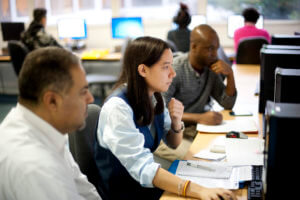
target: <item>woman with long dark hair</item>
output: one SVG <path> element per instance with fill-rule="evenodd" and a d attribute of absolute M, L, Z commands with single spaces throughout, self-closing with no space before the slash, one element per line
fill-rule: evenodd
<path fill-rule="evenodd" d="M 180 143 L 182 139 L 184 126 L 181 120 L 184 109 L 182 103 L 175 99 L 171 100 L 167 108 L 164 103 L 161 93 L 167 91 L 173 79 L 176 75 L 172 66 L 173 58 L 172 53 L 167 43 L 159 39 L 148 37 L 141 37 L 130 43 L 125 52 L 123 63 L 123 70 L 112 94 L 108 98 L 104 104 L 100 114 L 97 135 L 97 140 L 95 148 L 95 157 L 102 184 L 101 187 L 110 199 L 159 199 L 164 190 L 186 196 L 195 197 L 201 199 L 214 199 L 219 196 L 224 199 L 235 198 L 230 191 L 222 189 L 210 189 L 202 187 L 189 181 L 183 180 L 163 169 L 153 159 L 153 153 L 162 139 L 171 147 L 176 148 Z"/>

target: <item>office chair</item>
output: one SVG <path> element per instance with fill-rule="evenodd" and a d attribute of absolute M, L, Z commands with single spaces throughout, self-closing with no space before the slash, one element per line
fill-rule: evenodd
<path fill-rule="evenodd" d="M 17 76 L 18 76 L 25 58 L 29 51 L 28 49 L 22 42 L 18 41 L 17 41 L 12 40 L 8 42 L 8 48 L 9 54 L 11 58 L 12 64 L 14 68 L 14 70 Z"/>
<path fill-rule="evenodd" d="M 83 130 L 79 130 L 69 134 L 69 147 L 74 159 L 78 164 L 82 173 L 86 175 L 88 179 L 96 188 L 103 200 L 107 200 L 108 199 L 104 191 L 102 186 L 104 183 L 100 181 L 101 179 L 99 175 L 98 171 L 94 157 L 94 145 L 96 133 L 98 125 L 98 119 L 101 109 L 99 105 L 93 104 L 88 104 L 88 116 L 86 120 L 86 125 Z"/>
<path fill-rule="evenodd" d="M 237 51 L 236 58 L 236 63 L 239 64 L 260 64 L 260 49 L 262 48 L 263 44 L 268 44 L 268 42 L 265 38 L 261 37 L 253 37 L 249 38 L 245 38 L 241 40 L 240 40 Z"/>

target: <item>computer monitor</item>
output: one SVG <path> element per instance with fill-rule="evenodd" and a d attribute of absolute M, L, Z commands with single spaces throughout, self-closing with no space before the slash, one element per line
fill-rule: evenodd
<path fill-rule="evenodd" d="M 299 187 L 295 182 L 295 176 L 296 178 L 300 167 L 296 164 L 298 156 L 299 148 L 298 150 L 300 138 L 299 130 L 300 118 L 300 104 L 276 103 L 268 101 L 263 122 L 264 124 L 263 131 L 265 138 L 265 149 L 263 173 L 263 185 L 265 197 L 264 200 L 283 199 L 295 199 L 296 195 L 293 191 L 297 191 Z"/>
<path fill-rule="evenodd" d="M 25 30 L 25 26 L 23 22 L 1 22 L 1 26 L 2 34 L 3 41 L 16 40 L 20 40 L 21 38 L 21 33 Z"/>
<path fill-rule="evenodd" d="M 290 88 L 296 88 L 294 87 L 300 85 L 300 69 L 286 69 L 278 67 L 275 71 L 275 81 L 274 96 L 274 100 L 275 102 L 288 103 L 300 103 L 300 92 L 297 92 Z"/>
<path fill-rule="evenodd" d="M 79 18 L 62 18 L 64 19 L 59 19 L 57 23 L 58 32 L 58 36 L 60 39 L 69 38 L 75 40 L 79 40 L 87 38 L 87 28 L 85 19 Z"/>
<path fill-rule="evenodd" d="M 276 67 L 295 69 L 300 69 L 300 60 L 299 58 L 300 54 L 300 50 L 294 50 L 272 49 L 266 49 L 262 48 L 261 51 L 261 58 L 260 77 L 260 81 L 259 104 L 259 112 L 262 113 L 265 111 L 266 101 L 269 100 L 274 101 L 274 93 L 275 71 Z"/>
<path fill-rule="evenodd" d="M 273 36 L 272 34 L 271 40 L 271 44 L 278 45 L 298 45 L 299 47 L 300 43 L 300 35 L 292 35 L 278 34 L 274 34 Z"/>
<path fill-rule="evenodd" d="M 241 15 L 232 15 L 228 17 L 228 21 L 227 28 L 228 37 L 233 38 L 235 30 L 244 26 L 244 17 Z M 264 25 L 264 22 L 263 17 L 261 14 L 255 26 L 260 29 L 262 29 Z"/>
<path fill-rule="evenodd" d="M 128 38 L 126 37 L 134 38 L 139 37 L 144 35 L 144 30 L 143 26 L 142 19 L 141 17 L 119 17 L 115 18 L 112 18 L 111 24 L 112 38 L 117 39 Z"/>

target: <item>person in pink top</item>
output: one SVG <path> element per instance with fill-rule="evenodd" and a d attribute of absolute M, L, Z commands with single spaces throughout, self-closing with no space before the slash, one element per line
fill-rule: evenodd
<path fill-rule="evenodd" d="M 260 37 L 265 37 L 268 41 L 270 43 L 271 38 L 269 33 L 264 29 L 257 29 L 255 25 L 258 19 L 260 14 L 259 13 L 256 9 L 252 8 L 248 8 L 244 10 L 242 14 L 245 20 L 245 26 L 238 29 L 234 32 L 234 45 L 235 51 L 237 51 L 238 45 L 241 39 L 251 37 L 257 37 L 262 36 Z"/>

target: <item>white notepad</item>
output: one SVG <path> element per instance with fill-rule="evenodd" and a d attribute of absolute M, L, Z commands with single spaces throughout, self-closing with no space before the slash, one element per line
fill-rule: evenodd
<path fill-rule="evenodd" d="M 243 117 L 242 119 L 226 120 L 225 120 L 219 125 L 211 125 L 197 124 L 197 131 L 211 133 L 224 133 L 232 131 L 247 132 L 257 132 L 258 130 L 257 125 L 254 119 L 253 118 Z"/>

